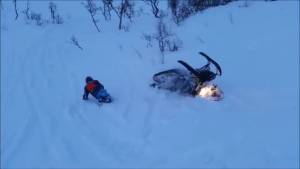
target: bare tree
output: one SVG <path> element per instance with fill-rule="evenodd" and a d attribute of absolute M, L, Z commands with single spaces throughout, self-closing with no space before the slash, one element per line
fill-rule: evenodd
<path fill-rule="evenodd" d="M 112 0 L 102 0 L 103 6 L 104 7 L 100 8 L 101 11 L 105 19 L 106 20 L 110 20 L 111 18 L 111 12 L 113 9 L 114 8 L 112 2 L 114 1 Z"/>
<path fill-rule="evenodd" d="M 158 6 L 159 0 L 143 0 L 150 5 L 151 5 L 152 11 L 152 12 L 156 18 L 157 18 L 161 17 L 159 15 L 159 11 L 160 13 Z"/>
<path fill-rule="evenodd" d="M 134 13 L 133 6 L 133 4 L 128 1 L 130 0 L 121 0 L 121 2 L 120 6 L 116 7 L 113 7 L 113 9 L 119 18 L 119 25 L 118 27 L 120 31 L 122 28 L 122 26 L 123 18 L 126 17 L 131 21 L 132 17 Z"/>
<path fill-rule="evenodd" d="M 26 19 L 29 20 L 30 19 L 29 8 L 30 10 L 29 5 L 29 0 L 27 0 L 26 7 L 26 9 L 22 11 L 26 16 Z"/>
<path fill-rule="evenodd" d="M 168 29 L 164 22 L 164 16 L 165 16 L 162 11 L 161 17 L 159 19 L 157 26 L 157 32 L 153 37 L 157 40 L 159 49 L 161 54 L 161 63 L 164 64 L 165 56 L 165 52 L 168 51 L 173 52 L 178 50 L 182 45 L 182 41 L 174 34 Z"/>
<path fill-rule="evenodd" d="M 54 22 L 56 9 L 56 6 L 53 2 L 49 2 L 49 7 L 51 15 L 52 22 Z"/>
<path fill-rule="evenodd" d="M 61 24 L 63 23 L 63 21 L 61 17 L 57 12 L 57 8 L 56 4 L 55 4 L 52 2 L 49 3 L 49 8 L 50 10 L 52 23 Z"/>
<path fill-rule="evenodd" d="M 97 19 L 96 21 L 95 16 L 99 8 L 97 8 L 95 3 L 94 0 L 86 0 L 87 5 L 86 3 L 85 6 L 88 11 L 89 12 L 92 19 L 92 21 L 98 32 L 100 32 L 100 30 L 97 24 Z"/>
<path fill-rule="evenodd" d="M 161 63 L 164 64 L 164 54 L 166 46 L 166 40 L 170 35 L 168 31 L 167 30 L 166 26 L 163 21 L 163 18 L 160 18 L 158 22 L 157 29 L 157 35 L 154 37 L 157 39 L 159 48 L 161 55 Z"/>
<path fill-rule="evenodd" d="M 15 20 L 19 19 L 18 18 L 17 4 L 17 1 L 15 0 L 13 0 L 15 12 L 16 15 Z"/>
<path fill-rule="evenodd" d="M 177 23 L 178 25 L 179 21 L 177 13 L 177 10 L 179 5 L 179 1 L 177 0 L 168 0 L 168 4 L 171 9 L 172 14 L 175 21 L 175 23 Z"/>
<path fill-rule="evenodd" d="M 116 9 L 116 14 L 118 15 L 119 19 L 119 27 L 118 25 L 119 29 L 119 31 L 122 27 L 122 22 L 124 12 L 125 14 L 126 6 L 126 2 L 128 2 L 128 0 L 122 0 L 121 5 L 117 11 Z"/>
<path fill-rule="evenodd" d="M 124 17 L 126 17 L 131 21 L 132 18 L 134 13 L 133 4 L 128 0 L 121 0 L 119 6 L 114 6 L 113 1 L 114 0 L 102 0 L 103 6 L 104 7 L 100 8 L 105 19 L 106 20 L 110 20 L 111 18 L 111 11 L 114 11 L 118 17 L 119 18 L 119 22 L 118 27 L 120 31 L 123 27 L 122 26 Z"/>

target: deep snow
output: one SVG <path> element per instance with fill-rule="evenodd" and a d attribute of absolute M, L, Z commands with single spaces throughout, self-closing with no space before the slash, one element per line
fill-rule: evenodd
<path fill-rule="evenodd" d="M 128 32 L 117 30 L 117 19 L 106 23 L 99 14 L 101 33 L 97 32 L 91 21 L 90 17 L 79 1 L 66 2 L 55 2 L 66 23 L 60 25 L 47 24 L 41 27 L 31 24 L 25 24 L 22 14 L 15 22 L 12 3 L 5 1 L 1 10 L 1 168 L 42 168 L 135 167 L 139 168 L 162 167 L 275 168 L 299 168 L 299 1 L 250 2 L 248 7 L 243 7 L 244 2 L 236 2 L 223 6 L 209 9 L 189 18 L 178 27 L 166 20 L 172 30 L 183 42 L 182 48 L 177 52 L 165 54 L 166 64 L 160 64 L 160 57 L 155 40 L 152 47 L 147 47 L 147 42 L 142 38 L 142 34 L 155 34 L 156 22 L 150 11 L 150 7 L 140 4 L 144 12 L 133 19 L 134 23 L 130 24 Z M 214 102 L 201 99 L 181 96 L 175 93 L 150 88 L 152 75 L 159 71 L 175 67 L 182 67 L 176 61 L 181 58 L 197 68 L 206 62 L 197 52 L 203 51 L 219 62 L 225 74 L 214 81 L 224 90 L 225 98 L 220 102 Z M 101 81 L 115 100 L 112 104 L 107 104 L 99 107 L 90 96 L 89 101 L 82 101 L 84 79 L 88 74 Z M 34 10 L 44 12 L 43 17 L 48 15 L 47 2 L 30 2 Z M 70 38 L 74 35 L 84 49 L 79 49 L 70 43 Z M 17 8 L 24 8 L 20 2 Z"/>

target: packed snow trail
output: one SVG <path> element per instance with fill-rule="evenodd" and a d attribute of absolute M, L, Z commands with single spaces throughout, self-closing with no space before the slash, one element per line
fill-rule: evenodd
<path fill-rule="evenodd" d="M 299 52 L 299 2 L 252 2 L 248 8 L 242 7 L 243 2 L 235 2 L 225 6 L 209 9 L 186 20 L 181 26 L 172 28 L 184 44 L 180 51 L 166 54 L 166 64 L 161 65 L 157 47 L 146 47 L 146 42 L 141 37 L 144 32 L 155 33 L 155 21 L 150 14 L 136 18 L 135 22 L 128 32 L 118 31 L 114 22 L 103 23 L 102 33 L 96 33 L 88 15 L 79 2 L 74 1 L 64 15 L 67 21 L 60 26 L 48 24 L 42 27 L 25 24 L 22 20 L 14 21 L 11 4 L 5 2 L 1 18 L 1 168 L 77 168 L 134 167 L 138 168 L 161 167 L 187 167 L 250 168 L 254 167 L 265 168 L 299 168 Z M 159 71 L 180 66 L 176 61 L 181 58 L 196 67 L 205 63 L 198 54 L 199 50 L 205 52 L 220 63 L 224 74 L 215 81 L 221 86 L 225 94 L 224 100 L 220 102 L 211 102 L 198 98 L 184 97 L 177 94 L 149 87 L 152 75 Z M 113 103 L 100 106 L 96 104 L 92 97 L 87 101 L 82 100 L 84 81 L 87 74 L 99 80 L 115 99 Z M 81 51 L 69 42 L 72 35 L 76 35 L 83 48 Z M 59 8 L 63 9 L 69 7 L 66 2 L 57 3 Z M 39 3 L 47 8 L 47 3 Z"/>

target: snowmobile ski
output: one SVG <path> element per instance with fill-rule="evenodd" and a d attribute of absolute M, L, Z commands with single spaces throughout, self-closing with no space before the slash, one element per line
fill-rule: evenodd
<path fill-rule="evenodd" d="M 208 61 L 210 64 L 210 62 L 215 66 L 217 70 L 216 75 L 217 73 L 220 77 L 222 75 L 222 71 L 220 66 L 217 62 L 212 59 L 206 54 L 202 52 L 200 52 L 198 53 L 205 57 Z"/>

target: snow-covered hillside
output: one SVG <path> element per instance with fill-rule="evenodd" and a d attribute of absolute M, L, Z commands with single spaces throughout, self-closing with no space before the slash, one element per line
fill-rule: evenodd
<path fill-rule="evenodd" d="M 116 18 L 107 23 L 100 15 L 99 25 L 101 32 L 97 32 L 87 11 L 79 1 L 56 1 L 58 11 L 65 20 L 62 25 L 48 24 L 41 26 L 25 23 L 22 13 L 16 21 L 12 2 L 5 1 L 1 10 L 1 168 L 103 168 L 107 167 L 146 168 L 182 167 L 213 168 L 299 168 L 299 1 L 249 2 L 249 7 L 245 7 L 243 2 L 234 2 L 224 6 L 209 9 L 190 17 L 179 26 L 166 19 L 171 30 L 183 42 L 179 52 L 165 53 L 165 64 L 161 64 L 157 42 L 152 41 L 152 48 L 142 36 L 155 33 L 157 22 L 147 5 L 140 2 L 140 15 L 133 18 L 133 23 L 129 24 L 129 31 L 118 31 Z M 178 59 L 185 60 L 196 68 L 203 65 L 207 62 L 197 53 L 201 50 L 214 58 L 222 67 L 224 74 L 214 81 L 223 89 L 225 96 L 224 100 L 217 102 L 183 96 L 173 93 L 149 87 L 154 73 L 176 67 L 183 67 L 177 63 Z M 109 92 L 115 99 L 113 103 L 100 106 L 90 96 L 88 101 L 81 100 L 87 74 L 101 81 Z M 48 17 L 48 2 L 31 1 L 31 8 L 37 11 L 44 12 L 43 17 Z M 83 49 L 82 51 L 71 43 L 71 36 L 75 36 Z M 25 1 L 17 5 L 20 10 L 24 8 Z"/>

